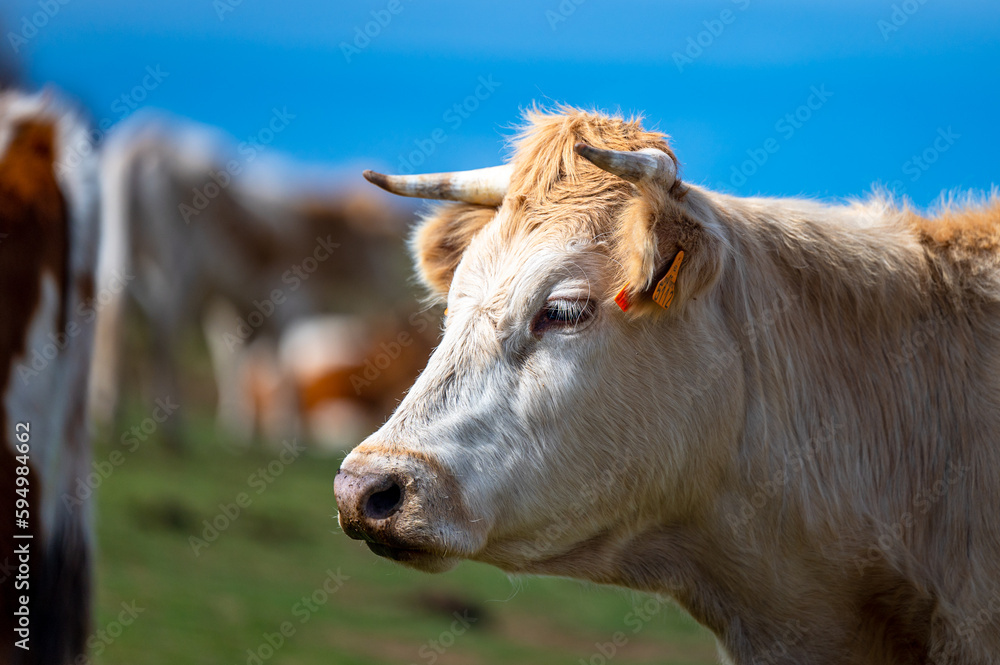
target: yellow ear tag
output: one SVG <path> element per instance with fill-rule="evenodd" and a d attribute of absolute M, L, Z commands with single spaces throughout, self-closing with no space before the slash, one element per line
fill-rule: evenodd
<path fill-rule="evenodd" d="M 683 250 L 679 251 L 665 276 L 660 280 L 656 286 L 652 296 L 653 300 L 663 308 L 668 309 L 672 303 L 675 295 L 677 277 L 684 255 Z"/>

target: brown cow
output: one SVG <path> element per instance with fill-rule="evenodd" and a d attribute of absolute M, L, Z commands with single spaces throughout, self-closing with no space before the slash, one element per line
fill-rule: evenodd
<path fill-rule="evenodd" d="M 86 129 L 47 92 L 32 96 L 9 92 L 0 94 L 0 310 L 4 318 L 0 330 L 0 363 L 3 368 L 3 398 L 0 410 L 0 484 L 2 488 L 0 566 L 3 592 L 0 607 L 4 638 L 0 662 L 57 665 L 74 662 L 83 654 L 90 625 L 92 539 L 88 505 L 80 499 L 66 501 L 75 481 L 85 475 L 90 461 L 86 396 L 95 315 L 93 303 L 98 236 L 96 170 L 91 158 L 69 164 L 60 160 L 66 145 L 90 145 Z"/>
<path fill-rule="evenodd" d="M 457 199 L 426 218 L 414 238 L 416 258 L 423 280 L 449 306 L 444 336 L 427 367 L 390 420 L 346 458 L 335 482 L 340 524 L 378 554 L 428 571 L 447 569 L 463 558 L 489 562 L 507 571 L 561 575 L 670 595 L 715 634 L 735 663 L 993 663 L 1000 655 L 1000 201 L 946 209 L 938 218 L 926 218 L 882 200 L 840 206 L 795 199 L 737 198 L 681 182 L 667 138 L 634 122 L 566 109 L 553 115 L 532 112 L 510 164 L 484 172 L 399 179 L 368 173 L 370 180 L 400 194 Z"/>

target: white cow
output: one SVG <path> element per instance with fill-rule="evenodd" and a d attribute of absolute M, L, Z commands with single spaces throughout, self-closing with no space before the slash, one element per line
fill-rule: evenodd
<path fill-rule="evenodd" d="M 378 554 L 427 571 L 446 570 L 463 558 L 489 562 L 508 571 L 563 575 L 670 595 L 716 634 L 728 658 L 737 663 L 992 663 L 1000 652 L 1000 201 L 950 209 L 932 220 L 879 200 L 845 206 L 790 199 L 737 198 L 682 183 L 665 136 L 643 130 L 640 123 L 564 109 L 553 115 L 531 113 L 510 165 L 472 173 L 393 178 L 369 173 L 371 181 L 399 194 L 459 200 L 430 213 L 414 238 L 415 255 L 423 280 L 448 306 L 444 336 L 424 371 L 390 420 L 346 457 L 335 482 L 340 524 Z"/>

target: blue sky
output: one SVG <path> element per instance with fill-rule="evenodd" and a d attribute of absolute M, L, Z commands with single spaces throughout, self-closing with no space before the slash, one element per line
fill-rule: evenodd
<path fill-rule="evenodd" d="M 926 206 L 944 189 L 988 189 L 998 180 L 1000 75 L 1000 3 L 932 0 L 785 2 L 726 0 L 664 2 L 526 1 L 487 3 L 410 0 L 340 3 L 311 0 L 175 0 L 166 4 L 113 0 L 7 0 L 0 9 L 6 55 L 16 46 L 27 78 L 34 84 L 53 82 L 81 99 L 97 121 L 115 122 L 141 105 L 161 108 L 219 127 L 243 141 L 266 127 L 275 108 L 296 116 L 267 146 L 268 152 L 331 167 L 352 179 L 361 168 L 443 170 L 491 165 L 503 158 L 503 141 L 526 106 L 558 102 L 646 116 L 648 124 L 671 134 L 687 179 L 741 194 L 805 195 L 829 198 L 865 195 L 878 181 Z M 35 16 L 49 7 L 38 31 L 24 28 Z"/>

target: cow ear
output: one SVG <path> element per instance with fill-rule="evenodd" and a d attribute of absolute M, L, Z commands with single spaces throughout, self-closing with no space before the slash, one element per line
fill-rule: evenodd
<path fill-rule="evenodd" d="M 683 185 L 668 191 L 655 188 L 637 187 L 637 194 L 624 208 L 614 234 L 615 259 L 620 271 L 613 296 L 623 289 L 630 304 L 628 314 L 638 314 L 664 310 L 649 297 L 657 281 L 663 278 L 678 252 L 684 252 L 677 275 L 675 295 L 669 307 L 671 311 L 680 310 L 689 302 L 708 291 L 717 281 L 722 272 L 724 243 L 720 225 L 714 220 L 694 212 L 701 194 Z"/>
<path fill-rule="evenodd" d="M 457 203 L 441 205 L 424 217 L 411 238 L 410 246 L 419 278 L 435 297 L 444 301 L 449 290 L 455 270 L 464 252 L 476 234 L 496 216 L 496 207 Z"/>

